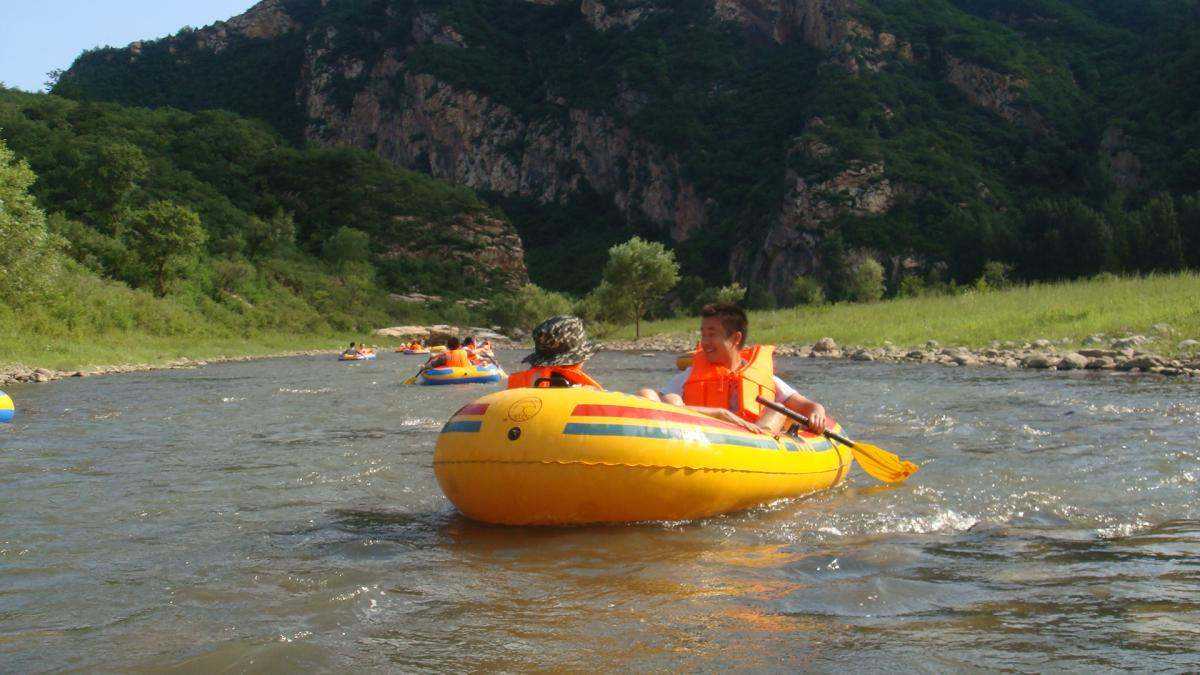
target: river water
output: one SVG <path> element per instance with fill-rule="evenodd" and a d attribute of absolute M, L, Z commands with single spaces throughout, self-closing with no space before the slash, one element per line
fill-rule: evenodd
<path fill-rule="evenodd" d="M 437 488 L 430 459 L 441 422 L 490 387 L 402 387 L 419 359 L 383 353 L 377 362 L 343 364 L 326 357 L 283 359 L 16 387 L 18 419 L 0 430 L 0 671 L 174 669 L 187 671 L 628 669 L 757 670 L 1161 669 L 1200 669 L 1200 388 L 1188 383 L 1102 374 L 1050 375 L 1024 372 L 784 359 L 778 367 L 792 384 L 826 404 L 852 434 L 898 452 L 923 467 L 907 486 L 884 488 L 856 469 L 845 488 L 705 521 L 571 529 L 511 529 L 474 524 L 458 515 Z M 669 379 L 674 357 L 603 353 L 589 369 L 610 388 L 627 390 Z"/>

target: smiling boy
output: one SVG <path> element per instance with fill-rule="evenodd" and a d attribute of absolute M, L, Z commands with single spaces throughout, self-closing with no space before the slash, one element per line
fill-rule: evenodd
<path fill-rule="evenodd" d="M 823 406 L 803 396 L 774 374 L 772 345 L 745 346 L 748 330 L 748 318 L 742 309 L 730 303 L 718 303 L 705 306 L 701 312 L 700 344 L 693 358 L 693 365 L 677 375 L 660 393 L 646 388 L 638 392 L 640 396 L 687 407 L 698 412 L 739 425 L 757 432 L 764 431 L 757 423 L 765 410 L 755 399 L 759 396 L 778 402 L 810 419 L 810 430 L 819 434 L 825 430 L 826 414 Z"/>

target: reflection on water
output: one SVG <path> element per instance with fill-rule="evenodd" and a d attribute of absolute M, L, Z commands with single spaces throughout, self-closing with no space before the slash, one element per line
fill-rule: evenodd
<path fill-rule="evenodd" d="M 1089 374 L 1054 376 L 979 370 L 782 360 L 786 378 L 833 409 L 852 432 L 923 464 L 909 486 L 880 486 L 858 472 L 839 490 L 705 521 L 568 529 L 499 528 L 459 517 L 437 490 L 430 462 L 440 422 L 486 389 L 400 387 L 420 359 L 386 354 L 374 363 L 340 364 L 325 358 L 302 358 L 64 382 L 12 391 L 24 411 L 15 426 L 0 429 L 0 670 L 174 668 L 188 671 L 628 669 L 948 670 L 984 668 L 1190 670 L 1200 668 L 1200 514 L 1198 500 L 1200 393 L 1187 384 Z M 670 377 L 673 358 L 601 353 L 591 368 L 608 386 L 627 390 Z"/>

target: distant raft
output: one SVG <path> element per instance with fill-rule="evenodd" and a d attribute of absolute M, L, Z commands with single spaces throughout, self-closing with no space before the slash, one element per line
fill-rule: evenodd
<path fill-rule="evenodd" d="M 356 353 L 348 354 L 344 353 L 339 356 L 339 361 L 352 361 L 375 360 L 377 357 L 376 353 L 372 351 L 373 352 L 361 353 Z"/>
<path fill-rule="evenodd" d="M 15 406 L 13 400 L 4 392 L 0 390 L 0 423 L 9 423 L 13 420 L 15 413 Z"/>
<path fill-rule="evenodd" d="M 843 481 L 853 461 L 850 449 L 813 434 L 772 436 L 752 433 L 738 426 L 680 408 L 624 394 L 579 388 L 509 389 L 484 396 L 459 410 L 444 426 L 436 444 L 433 468 L 444 494 L 467 517 L 484 522 L 509 525 L 566 525 L 696 519 L 745 509 L 779 499 L 797 497 L 834 487 Z"/>
<path fill-rule="evenodd" d="M 500 382 L 504 377 L 496 365 L 490 363 L 482 365 L 471 365 L 464 367 L 442 367 L 427 369 L 421 374 L 420 384 L 427 385 L 476 384 Z"/>

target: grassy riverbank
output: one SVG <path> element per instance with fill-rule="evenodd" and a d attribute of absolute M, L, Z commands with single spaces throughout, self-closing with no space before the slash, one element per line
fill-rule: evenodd
<path fill-rule="evenodd" d="M 933 338 L 944 346 L 985 347 L 994 341 L 1030 342 L 1042 338 L 1058 341 L 1065 338 L 1077 345 L 1094 333 L 1111 337 L 1134 333 L 1157 339 L 1151 346 L 1158 353 L 1174 353 L 1180 340 L 1200 337 L 1200 273 L 1186 273 L 1125 278 L 1106 277 L 1079 281 L 1023 286 L 1004 290 L 901 299 L 865 304 L 840 304 L 751 313 L 751 340 L 768 343 L 811 343 L 827 335 L 842 345 L 881 346 L 886 339 L 898 346 L 918 346 Z M 642 335 L 685 335 L 696 331 L 696 319 L 686 318 L 644 323 Z M 608 337 L 631 340 L 634 332 L 631 325 Z M 1173 332 L 1162 336 L 1152 329 L 1157 324 L 1168 324 Z"/>
<path fill-rule="evenodd" d="M 14 334 L 7 330 L 0 330 L 0 370 L 15 364 L 61 371 L 93 370 L 106 366 L 125 364 L 164 365 L 179 359 L 212 360 L 223 358 L 265 356 L 297 351 L 343 348 L 350 341 L 361 337 L 348 335 L 292 335 L 280 333 L 262 334 L 247 338 L 178 336 L 165 337 L 135 333 L 118 333 L 92 336 L 86 339 L 63 337 Z"/>

